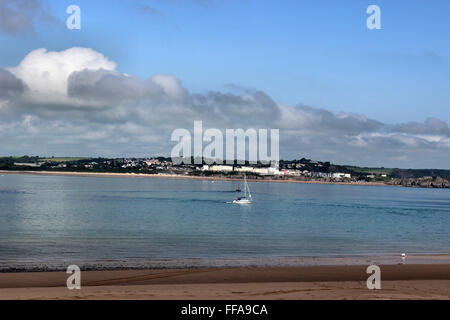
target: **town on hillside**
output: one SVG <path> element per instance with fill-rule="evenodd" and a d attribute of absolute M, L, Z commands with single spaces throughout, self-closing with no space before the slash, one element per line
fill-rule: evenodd
<path fill-rule="evenodd" d="M 260 163 L 252 164 L 248 162 L 233 161 L 225 164 L 207 159 L 189 159 L 180 164 L 181 160 L 173 162 L 171 158 L 164 157 L 142 158 L 78 158 L 68 157 L 64 158 L 50 157 L 25 156 L 21 157 L 0 157 L 0 170 L 13 171 L 49 171 L 72 172 L 102 172 L 148 174 L 165 174 L 187 176 L 231 178 L 238 178 L 244 174 L 251 179 L 268 180 L 288 180 L 307 181 L 353 183 L 376 183 L 414 187 L 449 188 L 450 170 L 426 169 L 371 168 L 331 164 L 330 162 L 315 161 L 310 159 L 302 158 L 298 160 L 281 160 L 275 163 L 264 164 Z"/>

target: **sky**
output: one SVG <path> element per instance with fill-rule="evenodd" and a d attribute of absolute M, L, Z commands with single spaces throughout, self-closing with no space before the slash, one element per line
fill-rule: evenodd
<path fill-rule="evenodd" d="M 280 157 L 289 159 L 305 157 L 343 164 L 416 168 L 450 168 L 450 40 L 450 1 L 359 1 L 156 0 L 150 1 L 0 0 L 0 155 L 36 154 L 50 156 L 139 156 L 170 155 L 170 133 L 177 128 L 192 129 L 194 120 L 203 120 L 204 126 L 219 128 L 280 128 Z M 381 11 L 381 30 L 369 30 L 366 25 L 368 5 L 377 4 Z M 67 7 L 74 4 L 81 8 L 81 30 L 67 30 Z"/>

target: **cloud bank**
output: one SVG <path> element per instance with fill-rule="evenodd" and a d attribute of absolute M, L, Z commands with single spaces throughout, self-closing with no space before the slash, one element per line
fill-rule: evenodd
<path fill-rule="evenodd" d="M 307 157 L 344 164 L 377 165 L 381 166 L 449 168 L 448 159 L 450 155 L 450 130 L 446 122 L 433 118 L 427 119 L 422 123 L 401 123 L 389 125 L 359 114 L 343 113 L 339 114 L 305 105 L 285 106 L 276 102 L 264 92 L 236 87 L 230 92 L 211 91 L 204 94 L 191 93 L 183 87 L 181 81 L 173 75 L 154 75 L 147 79 L 143 79 L 117 71 L 117 65 L 102 54 L 90 48 L 74 48 L 54 53 L 42 48 L 32 51 L 17 66 L 0 69 L 0 155 L 38 154 L 43 155 L 144 156 L 169 155 L 173 144 L 170 140 L 171 132 L 178 127 L 192 130 L 194 120 L 202 120 L 204 127 L 224 128 L 280 128 L 280 153 L 282 158 L 292 158 Z"/>

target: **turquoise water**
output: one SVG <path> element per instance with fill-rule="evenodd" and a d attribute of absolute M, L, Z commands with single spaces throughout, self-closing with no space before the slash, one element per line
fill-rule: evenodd
<path fill-rule="evenodd" d="M 234 182 L 136 178 L 85 177 L 18 175 L 0 175 L 0 261 L 4 264 L 15 262 L 82 261 L 153 259 L 276 257 L 295 256 L 371 255 L 396 254 L 400 252 L 417 253 L 450 253 L 450 190 L 438 189 L 417 189 L 396 187 L 271 183 L 249 183 L 254 201 L 253 205 L 241 206 L 228 203 L 237 195 L 234 191 L 239 185 Z"/>

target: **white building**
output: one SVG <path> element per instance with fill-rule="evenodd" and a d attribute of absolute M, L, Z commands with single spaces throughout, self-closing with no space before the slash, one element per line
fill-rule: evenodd
<path fill-rule="evenodd" d="M 160 161 L 156 159 L 149 159 L 151 160 L 146 160 L 144 161 L 147 166 L 158 165 L 160 164 Z"/>
<path fill-rule="evenodd" d="M 268 169 L 270 168 L 254 168 L 254 171 L 253 172 L 260 175 L 269 175 L 269 171 Z"/>
<path fill-rule="evenodd" d="M 336 179 L 349 178 L 351 178 L 351 174 L 345 173 L 333 173 L 332 177 Z"/>
<path fill-rule="evenodd" d="M 237 172 L 250 172 L 248 173 L 254 172 L 254 168 L 252 167 L 243 166 L 241 167 L 236 167 L 235 170 Z"/>
<path fill-rule="evenodd" d="M 277 167 L 269 167 L 268 169 L 269 175 L 282 175 L 283 173 L 279 171 L 279 168 Z"/>
<path fill-rule="evenodd" d="M 265 167 L 263 168 L 254 168 L 253 172 L 260 175 L 283 175 L 284 173 L 279 171 L 279 169 L 274 167 Z"/>
<path fill-rule="evenodd" d="M 223 165 L 212 165 L 214 166 L 210 166 L 210 171 L 219 172 L 233 172 L 233 166 Z"/>
<path fill-rule="evenodd" d="M 301 176 L 301 171 L 299 170 L 288 169 L 286 170 L 282 170 L 282 173 L 283 171 L 285 175 L 292 176 Z"/>
<path fill-rule="evenodd" d="M 14 163 L 14 166 L 20 166 L 35 167 L 41 167 L 42 163 Z"/>

